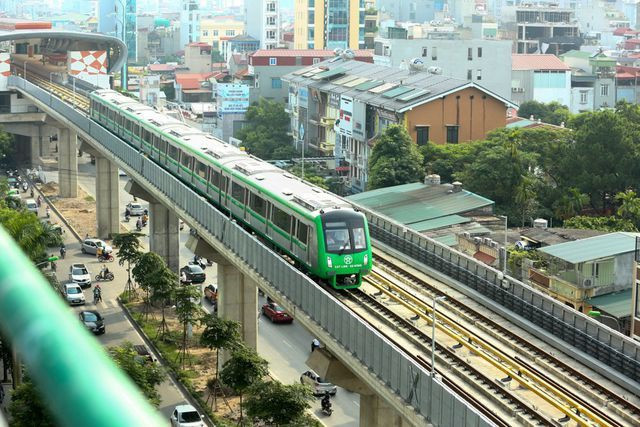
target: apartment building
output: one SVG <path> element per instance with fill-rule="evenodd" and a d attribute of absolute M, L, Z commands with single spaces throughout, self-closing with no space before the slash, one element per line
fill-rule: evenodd
<path fill-rule="evenodd" d="M 592 53 L 572 50 L 561 56 L 563 62 L 571 67 L 571 102 L 569 106 L 572 113 L 576 114 L 581 112 L 598 110 L 602 108 L 609 108 L 615 106 L 616 102 L 616 58 L 609 57 L 601 52 Z"/>
<path fill-rule="evenodd" d="M 579 49 L 582 43 L 578 23 L 575 17 L 575 12 L 571 9 L 560 8 L 553 4 L 522 4 L 516 8 L 517 41 L 516 52 L 520 54 L 539 53 L 546 53 L 559 55 L 573 49 Z"/>
<path fill-rule="evenodd" d="M 333 153 L 340 168 L 335 170 L 343 174 L 348 190 L 354 194 L 365 190 L 368 179 L 368 158 L 377 137 L 391 124 L 403 124 L 417 145 L 423 145 L 430 141 L 440 144 L 465 142 L 484 139 L 489 131 L 506 125 L 507 109 L 515 107 L 510 101 L 472 82 L 413 69 L 405 70 L 352 60 L 343 54 L 339 57 L 310 66 L 286 75 L 281 79 L 289 84 L 289 103 L 292 114 L 292 131 L 296 145 L 329 154 Z"/>
<path fill-rule="evenodd" d="M 207 73 L 212 71 L 212 65 L 211 46 L 203 42 L 189 43 L 185 48 L 185 64 L 191 73 Z"/>
<path fill-rule="evenodd" d="M 518 104 L 533 100 L 546 103 L 551 102 L 558 102 L 563 105 L 571 106 L 571 68 L 554 55 L 543 54 L 513 54 L 512 59 L 512 73 L 511 88 L 512 94 L 511 99 Z"/>
<path fill-rule="evenodd" d="M 295 0 L 294 7 L 294 49 L 354 49 L 364 48 L 365 40 L 365 5 L 363 0 L 345 0 L 341 1 L 325 0 Z"/>
<path fill-rule="evenodd" d="M 513 42 L 509 40 L 484 40 L 480 39 L 466 40 L 410 39 L 393 39 L 377 37 L 374 43 L 374 63 L 394 67 L 408 69 L 412 61 L 421 63 L 425 68 L 432 67 L 438 67 L 441 75 L 472 81 L 505 98 L 511 98 L 511 54 Z"/>
<path fill-rule="evenodd" d="M 423 22 L 433 20 L 435 16 L 435 11 L 440 10 L 441 12 L 444 1 L 430 0 L 377 0 L 377 6 L 381 14 L 384 16 L 397 21 Z"/>
<path fill-rule="evenodd" d="M 239 35 L 243 34 L 245 26 L 244 22 L 237 20 L 230 16 L 218 16 L 213 18 L 202 19 L 200 23 L 200 41 L 211 45 L 213 50 L 218 52 L 222 52 L 222 41 L 226 39 L 230 39 Z"/>
<path fill-rule="evenodd" d="M 180 17 L 180 43 L 183 47 L 190 43 L 199 41 L 199 37 L 200 33 L 199 29 L 200 21 L 200 13 L 197 0 L 181 0 Z"/>
<path fill-rule="evenodd" d="M 252 0 L 245 2 L 245 23 L 246 33 L 250 36 L 260 41 L 260 49 L 276 49 L 281 43 L 280 0 Z"/>

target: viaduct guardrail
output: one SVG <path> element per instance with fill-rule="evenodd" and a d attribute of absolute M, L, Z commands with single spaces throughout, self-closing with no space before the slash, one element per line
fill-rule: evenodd
<path fill-rule="evenodd" d="M 492 425 L 490 421 L 480 414 L 418 364 L 411 357 L 353 314 L 329 293 L 265 246 L 189 188 L 136 150 L 82 113 L 39 87 L 17 76 L 9 76 L 8 86 L 22 92 L 52 111 L 46 112 L 64 119 L 111 153 L 116 163 L 136 172 L 146 185 L 165 197 L 189 216 L 185 220 L 196 223 L 239 258 L 263 280 L 287 297 L 296 307 L 296 311 L 302 311 L 336 340 L 340 348 L 355 358 L 418 414 L 433 424 L 439 426 L 461 425 L 482 427 Z"/>

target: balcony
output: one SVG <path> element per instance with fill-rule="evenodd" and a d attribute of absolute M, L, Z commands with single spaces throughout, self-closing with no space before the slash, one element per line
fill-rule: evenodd
<path fill-rule="evenodd" d="M 318 149 L 325 155 L 333 155 L 335 147 L 335 143 L 323 141 L 319 143 L 319 145 Z"/>
<path fill-rule="evenodd" d="M 335 118 L 325 117 L 321 117 L 320 122 L 321 126 L 331 128 L 333 128 L 336 119 Z"/>

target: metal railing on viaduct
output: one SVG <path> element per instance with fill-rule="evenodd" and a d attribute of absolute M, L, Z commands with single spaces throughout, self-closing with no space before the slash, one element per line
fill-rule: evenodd
<path fill-rule="evenodd" d="M 8 86 L 23 93 L 55 118 L 64 119 L 66 125 L 75 127 L 79 134 L 87 136 L 111 154 L 112 160 L 126 171 L 134 171 L 134 179 L 143 181 L 146 186 L 175 206 L 186 215 L 185 220 L 196 225 L 227 248 L 262 280 L 283 294 L 295 307 L 297 312 L 304 312 L 336 341 L 342 349 L 353 357 L 408 406 L 413 407 L 418 419 L 427 420 L 434 425 L 449 426 L 453 425 L 488 426 L 490 422 L 439 381 L 431 377 L 429 372 L 417 363 L 408 355 L 352 313 L 324 289 L 296 270 L 287 262 L 269 249 L 181 182 L 132 147 L 76 109 L 39 87 L 17 76 L 9 76 Z"/>

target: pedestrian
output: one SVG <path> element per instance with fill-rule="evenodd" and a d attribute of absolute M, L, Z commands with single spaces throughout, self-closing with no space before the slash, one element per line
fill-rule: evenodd
<path fill-rule="evenodd" d="M 40 207 L 42 202 L 40 194 L 37 199 L 37 205 L 38 209 Z"/>
<path fill-rule="evenodd" d="M 49 220 L 50 216 L 50 207 L 48 206 L 46 206 L 46 216 Z"/>
<path fill-rule="evenodd" d="M 62 244 L 60 248 L 60 253 L 61 259 L 64 259 L 66 254 L 66 248 L 64 244 Z"/>
<path fill-rule="evenodd" d="M 315 351 L 315 349 L 320 347 L 320 343 L 318 339 L 316 338 L 314 338 L 311 344 L 311 352 Z"/>

